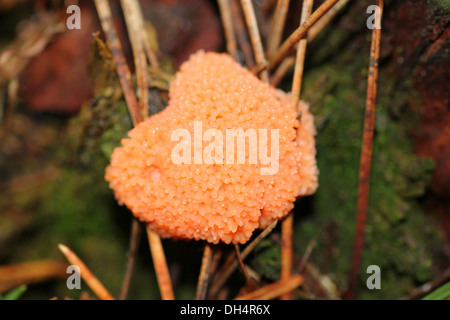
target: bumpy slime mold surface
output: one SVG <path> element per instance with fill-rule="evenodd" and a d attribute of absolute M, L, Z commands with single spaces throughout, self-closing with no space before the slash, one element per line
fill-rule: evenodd
<path fill-rule="evenodd" d="M 277 219 L 281 219 L 289 213 L 297 197 L 314 193 L 317 186 L 318 171 L 316 167 L 313 117 L 310 113 L 307 105 L 301 102 L 299 108 L 302 113 L 300 123 L 287 95 L 264 83 L 225 54 L 198 52 L 182 65 L 170 89 L 169 104 L 167 108 L 138 125 L 129 132 L 129 138 L 122 140 L 122 146 L 115 149 L 105 175 L 119 203 L 127 206 L 135 215 L 163 237 L 203 240 L 213 243 L 246 243 L 257 228 L 264 228 Z M 238 148 L 238 138 L 233 158 L 227 158 L 227 139 L 229 135 L 227 129 L 241 129 L 245 133 L 256 133 L 256 138 L 248 134 L 244 150 Z M 183 156 L 191 163 L 174 161 L 174 157 Z M 177 130 L 184 133 L 185 140 L 176 134 Z M 205 155 L 210 155 L 213 161 L 206 159 Z M 265 132 L 267 139 L 261 140 Z"/>

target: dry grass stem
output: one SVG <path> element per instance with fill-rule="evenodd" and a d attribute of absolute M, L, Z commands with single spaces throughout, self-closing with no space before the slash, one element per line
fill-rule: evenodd
<path fill-rule="evenodd" d="M 268 38 L 267 40 L 266 53 L 269 58 L 271 58 L 278 48 L 281 42 L 282 37 L 287 14 L 289 6 L 290 0 L 278 0 L 274 14 L 272 23 Z"/>
<path fill-rule="evenodd" d="M 119 297 L 119 300 L 125 300 L 127 296 L 131 280 L 133 270 L 138 249 L 139 245 L 139 241 L 141 233 L 141 226 L 139 220 L 133 216 L 131 231 L 127 262 L 121 289 Z"/>
<path fill-rule="evenodd" d="M 450 281 L 450 268 L 449 268 L 443 272 L 440 276 L 424 284 L 419 287 L 414 289 L 410 292 L 409 292 L 407 296 L 402 297 L 400 300 L 415 300 L 420 299 Z"/>
<path fill-rule="evenodd" d="M 79 267 L 80 271 L 80 275 L 87 284 L 91 289 L 98 297 L 99 299 L 104 300 L 114 300 L 114 298 L 102 284 L 88 268 L 80 258 L 70 249 L 64 245 L 60 244 L 58 246 L 59 248 L 71 265 L 75 265 Z"/>
<path fill-rule="evenodd" d="M 219 291 L 228 279 L 238 266 L 238 261 L 234 257 L 234 253 L 228 257 L 225 263 L 221 269 L 216 275 L 213 283 L 211 287 L 210 294 L 211 297 L 215 297 Z M 277 224 L 277 221 L 275 221 L 265 229 L 248 245 L 244 249 L 241 253 L 241 259 L 245 259 L 248 255 L 266 236 L 270 234 Z"/>
<path fill-rule="evenodd" d="M 284 294 L 284 293 L 289 292 L 297 288 L 302 284 L 304 280 L 301 275 L 295 275 L 283 280 L 270 284 L 266 286 L 244 295 L 238 297 L 234 300 L 267 300 L 274 299 Z"/>
<path fill-rule="evenodd" d="M 341 0 L 335 5 L 316 23 L 312 26 L 308 32 L 307 36 L 308 42 L 311 42 L 326 26 L 349 1 L 350 0 Z"/>
<path fill-rule="evenodd" d="M 270 84 L 274 87 L 278 86 L 278 85 L 286 74 L 287 74 L 294 64 L 296 58 L 292 57 L 286 57 L 280 64 L 273 74 L 272 75 L 270 79 Z"/>
<path fill-rule="evenodd" d="M 236 257 L 241 270 L 243 273 L 246 279 L 247 283 L 251 283 L 251 279 L 248 273 L 245 265 L 242 258 L 241 253 L 239 246 L 240 245 L 235 244 L 235 247 Z"/>
<path fill-rule="evenodd" d="M 257 65 L 250 70 L 250 72 L 251 72 L 256 75 L 262 72 L 262 71 L 267 69 L 267 61 L 265 61 L 262 63 Z"/>
<path fill-rule="evenodd" d="M 304 38 L 299 41 L 297 48 L 296 60 L 295 65 L 294 74 L 292 83 L 291 98 L 292 99 L 291 103 L 293 107 L 297 110 L 300 97 L 301 88 L 303 75 L 305 57 L 307 44 L 308 40 Z M 301 26 L 311 14 L 313 7 L 314 0 L 304 0 L 303 3 L 301 17 L 300 22 Z"/>
<path fill-rule="evenodd" d="M 66 271 L 68 264 L 65 262 L 57 260 L 40 260 L 38 261 L 28 262 L 17 264 L 0 266 L 0 293 L 8 291 L 20 285 L 27 284 L 36 283 L 56 278 L 63 278 L 67 277 Z"/>
<path fill-rule="evenodd" d="M 228 53 L 237 61 L 238 59 L 237 48 L 236 37 L 233 25 L 233 21 L 230 4 L 229 0 L 217 0 L 219 6 L 222 23 L 224 29 L 226 41 L 226 45 Z"/>
<path fill-rule="evenodd" d="M 153 261 L 161 296 L 163 300 L 175 300 L 171 279 L 165 256 L 163 249 L 161 240 L 158 234 L 152 230 L 148 226 L 146 227 L 151 252 Z"/>
<path fill-rule="evenodd" d="M 141 118 L 144 119 L 148 116 L 148 84 L 147 61 L 143 43 L 145 37 L 140 34 L 146 29 L 140 29 L 144 26 L 139 25 L 139 10 L 135 8 L 134 0 L 130 1 L 121 0 L 121 3 L 124 15 L 130 41 L 133 53 L 135 68 L 139 106 Z"/>
<path fill-rule="evenodd" d="M 143 120 L 140 110 L 134 91 L 131 79 L 131 75 L 125 58 L 123 53 L 122 48 L 113 24 L 111 10 L 107 0 L 94 0 L 103 30 L 112 53 L 121 85 L 129 111 L 131 117 L 134 125 L 135 125 Z"/>
<path fill-rule="evenodd" d="M 204 249 L 201 266 L 200 272 L 198 280 L 196 296 L 196 300 L 202 300 L 206 299 L 207 289 L 210 277 L 210 270 L 212 265 L 213 251 L 210 244 L 206 244 Z"/>
<path fill-rule="evenodd" d="M 292 48 L 297 44 L 300 39 L 304 37 L 308 30 L 335 4 L 340 0 L 326 0 L 318 9 L 314 11 L 310 17 L 298 28 L 286 39 L 278 50 L 271 59 L 268 67 L 269 71 L 274 69 L 289 53 Z"/>
<path fill-rule="evenodd" d="M 370 174 L 372 158 L 373 137 L 375 116 L 379 55 L 380 51 L 381 29 L 381 23 L 383 8 L 383 0 L 377 0 L 377 5 L 380 9 L 380 13 L 379 17 L 375 17 L 375 23 L 380 25 L 380 29 L 373 28 L 372 33 L 368 79 L 368 83 L 365 108 L 364 123 L 360 161 L 356 221 L 356 229 L 352 259 L 349 277 L 349 287 L 345 297 L 352 299 L 355 297 L 358 279 L 361 256 L 364 244 L 365 223 L 367 216 L 369 192 Z"/>
<path fill-rule="evenodd" d="M 130 6 L 133 13 L 133 17 L 136 19 L 135 24 L 137 28 L 137 34 L 139 39 L 143 46 L 147 56 L 149 62 L 152 67 L 159 70 L 160 66 L 157 58 L 150 45 L 149 38 L 146 33 L 145 22 L 141 8 L 138 0 L 129 0 Z"/>
<path fill-rule="evenodd" d="M 242 15 L 243 15 L 241 7 L 238 0 L 231 0 L 231 9 L 238 45 L 242 52 L 245 63 L 248 68 L 254 67 L 255 63 L 253 56 L 252 49 L 248 37 L 246 30 L 245 23 Z"/>
<path fill-rule="evenodd" d="M 302 273 L 303 272 L 305 267 L 314 248 L 317 244 L 317 243 L 316 239 L 312 239 L 309 243 L 302 258 L 298 267 L 297 270 L 298 273 Z"/>
<path fill-rule="evenodd" d="M 348 2 L 350 0 L 342 0 L 335 4 L 321 19 L 320 19 L 308 30 L 307 35 L 307 39 L 309 43 L 316 38 L 316 37 L 337 14 Z M 291 56 L 284 58 L 283 60 L 273 74 L 270 79 L 270 84 L 275 87 L 280 83 L 282 79 L 292 67 L 295 62 L 295 58 Z"/>
<path fill-rule="evenodd" d="M 292 212 L 282 221 L 281 242 L 281 280 L 285 280 L 290 278 L 292 273 L 293 257 L 293 243 L 292 239 L 293 235 L 293 216 Z M 285 292 L 281 297 L 282 300 L 290 300 L 291 298 L 290 292 Z"/>
<path fill-rule="evenodd" d="M 145 115 L 143 115 L 138 105 L 131 81 L 131 77 L 122 49 L 112 22 L 111 10 L 107 0 L 94 0 L 102 26 L 104 32 L 109 45 L 111 48 L 113 57 L 115 61 L 121 85 L 133 123 L 135 126 L 143 120 Z M 139 36 L 129 35 L 137 61 L 136 69 L 145 66 L 141 73 L 139 73 L 138 78 L 140 97 L 143 105 L 146 106 L 148 100 L 146 95 L 148 84 L 148 78 L 146 78 L 146 61 L 143 57 L 143 47 L 146 51 L 153 68 L 159 68 L 157 61 L 152 53 L 144 32 L 142 13 L 140 9 L 139 4 L 135 1 L 123 1 L 122 3 L 130 32 L 137 34 Z M 164 253 L 159 235 L 155 233 L 147 228 L 147 232 L 158 281 L 161 293 L 163 299 L 174 299 L 173 291 Z"/>
<path fill-rule="evenodd" d="M 337 300 L 341 300 L 338 288 L 328 275 L 322 273 L 315 267 L 311 263 L 307 263 L 306 262 L 304 272 L 306 278 L 306 275 L 314 281 L 319 287 L 321 292 L 325 295 L 327 299 Z"/>
<path fill-rule="evenodd" d="M 255 14 L 253 6 L 251 0 L 241 0 L 241 2 L 245 18 L 248 28 L 256 62 L 257 66 L 258 65 L 266 63 L 266 61 L 259 31 Z M 261 73 L 261 79 L 265 82 L 269 82 L 269 78 L 267 70 L 263 70 Z"/>
<path fill-rule="evenodd" d="M 293 232 L 294 218 L 291 212 L 282 223 L 282 243 L 281 252 L 282 256 L 281 265 L 281 280 L 289 278 L 292 272 L 293 258 Z M 295 69 L 292 83 L 291 104 L 297 110 L 299 102 L 301 85 L 303 73 L 303 68 L 306 50 L 307 39 L 302 39 L 299 43 L 297 50 Z M 300 21 L 301 26 L 311 14 L 313 5 L 313 0 L 303 0 L 302 11 Z M 291 292 L 286 292 L 281 297 L 282 300 L 291 300 Z"/>

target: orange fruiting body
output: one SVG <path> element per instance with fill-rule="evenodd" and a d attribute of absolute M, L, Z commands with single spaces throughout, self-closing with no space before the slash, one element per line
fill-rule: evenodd
<path fill-rule="evenodd" d="M 166 109 L 142 122 L 129 132 L 129 138 L 122 140 L 122 146 L 115 149 L 105 175 L 119 203 L 127 206 L 138 218 L 163 237 L 203 240 L 213 243 L 246 243 L 257 228 L 264 228 L 273 221 L 287 215 L 297 197 L 314 193 L 317 186 L 318 171 L 316 167 L 313 117 L 304 103 L 300 103 L 301 125 L 297 118 L 297 113 L 290 105 L 289 97 L 260 80 L 233 60 L 229 55 L 199 51 L 181 66 L 170 89 L 169 104 Z M 245 133 L 256 133 L 259 139 L 245 138 L 245 149 L 239 149 L 237 138 L 232 161 L 227 161 L 227 129 L 241 130 Z M 174 161 L 174 149 L 187 145 L 182 153 L 191 163 Z M 177 129 L 190 135 L 185 139 L 173 134 Z M 262 174 L 268 167 L 278 161 L 270 174 Z M 273 132 L 278 132 L 278 142 L 272 137 Z M 215 159 L 212 163 L 204 158 L 208 155 Z M 265 131 L 267 140 L 259 140 Z M 273 147 L 278 147 L 278 154 L 273 152 Z M 268 144 L 261 148 L 264 141 Z"/>

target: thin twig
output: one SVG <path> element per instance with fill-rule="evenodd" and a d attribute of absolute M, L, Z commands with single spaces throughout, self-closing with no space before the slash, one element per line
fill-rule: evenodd
<path fill-rule="evenodd" d="M 95 294 L 102 300 L 114 300 L 114 298 L 89 269 L 79 257 L 70 249 L 64 245 L 60 244 L 59 243 L 58 247 L 64 255 L 71 265 L 75 265 L 79 267 L 80 271 L 80 275 Z"/>
<path fill-rule="evenodd" d="M 308 30 L 339 0 L 326 0 L 318 9 L 314 11 L 310 17 L 298 28 L 286 39 L 278 50 L 271 59 L 268 67 L 269 71 L 274 69 L 284 58 L 297 43 L 300 39 L 304 37 Z"/>
<path fill-rule="evenodd" d="M 142 11 L 141 7 L 138 0 L 130 0 L 131 9 L 136 20 L 137 32 L 139 39 L 142 44 L 144 48 L 149 62 L 151 66 L 155 69 L 159 70 L 160 66 L 157 58 L 150 45 L 149 38 L 146 33 L 145 22 Z"/>
<path fill-rule="evenodd" d="M 335 5 L 307 31 L 307 38 L 308 42 L 312 42 L 316 37 L 337 14 L 350 0 L 341 0 Z M 295 58 L 291 56 L 284 58 L 283 60 L 273 74 L 270 80 L 270 84 L 275 87 L 276 87 L 289 70 L 291 69 L 295 62 Z"/>
<path fill-rule="evenodd" d="M 285 23 L 286 19 L 287 12 L 289 7 L 290 0 L 278 0 L 277 3 L 272 23 L 267 42 L 266 51 L 267 57 L 271 58 L 276 51 L 280 45 Z"/>
<path fill-rule="evenodd" d="M 274 87 L 278 86 L 278 85 L 281 81 L 283 78 L 292 67 L 294 65 L 295 59 L 294 57 L 286 57 L 280 64 L 276 70 L 272 75 L 270 79 L 270 84 Z"/>
<path fill-rule="evenodd" d="M 111 49 L 113 57 L 115 61 L 117 71 L 121 85 L 129 111 L 133 124 L 135 125 L 140 122 L 142 118 L 132 84 L 130 72 L 123 53 L 122 48 L 113 24 L 111 10 L 107 0 L 94 0 L 101 23 L 104 32 L 108 43 Z"/>
<path fill-rule="evenodd" d="M 310 263 L 306 263 L 304 272 L 305 276 L 310 278 L 314 281 L 317 286 L 318 284 L 318 289 L 321 293 L 321 294 L 325 295 L 326 299 L 341 300 L 336 284 L 333 282 L 329 276 L 321 273 L 314 265 Z"/>
<path fill-rule="evenodd" d="M 144 31 L 139 23 L 139 7 L 136 8 L 136 4 L 132 1 L 121 0 L 121 3 L 123 11 L 134 58 L 138 97 L 139 97 L 138 102 L 140 110 L 141 118 L 145 119 L 148 115 L 148 84 L 147 61 L 143 44 L 143 38 L 140 33 Z"/>
<path fill-rule="evenodd" d="M 317 239 L 319 235 L 323 233 L 324 227 L 320 227 L 316 232 L 308 244 L 304 254 L 301 260 L 298 264 L 297 269 L 297 273 L 301 274 L 304 270 L 311 254 L 314 248 L 317 244 Z"/>
<path fill-rule="evenodd" d="M 223 251 L 217 247 L 216 246 L 216 250 L 214 250 L 214 255 L 213 253 L 211 264 L 209 269 L 208 279 L 209 281 L 208 288 L 208 290 L 213 280 L 217 270 L 223 254 Z M 205 298 L 206 299 L 211 295 L 207 289 L 207 294 Z"/>
<path fill-rule="evenodd" d="M 238 262 L 230 256 L 229 258 L 229 263 L 225 263 L 225 264 L 218 273 L 215 278 L 210 290 L 210 296 L 214 298 L 224 284 L 235 270 L 238 266 Z M 241 258 L 245 259 L 248 255 L 266 236 L 270 234 L 277 224 L 277 221 L 275 221 L 265 229 L 248 245 L 246 247 L 241 253 Z"/>
<path fill-rule="evenodd" d="M 284 220 L 282 223 L 282 242 L 281 253 L 282 257 L 281 264 L 281 281 L 291 276 L 293 260 L 293 232 L 294 218 L 291 212 Z M 300 90 L 303 74 L 303 67 L 305 56 L 307 40 L 305 39 L 301 39 L 297 48 L 296 62 L 292 84 L 292 90 L 291 103 L 293 108 L 297 111 L 300 95 Z M 302 11 L 300 21 L 300 25 L 302 25 L 310 15 L 312 11 L 313 0 L 303 0 Z M 281 296 L 281 300 L 291 300 L 291 292 L 287 292 Z"/>
<path fill-rule="evenodd" d="M 151 252 L 155 270 L 157 278 L 162 299 L 165 300 L 175 300 L 171 279 L 165 256 L 162 245 L 161 240 L 158 234 L 151 230 L 147 224 L 147 233 Z"/>
<path fill-rule="evenodd" d="M 222 23 L 224 29 L 226 41 L 226 45 L 228 53 L 236 60 L 238 60 L 237 49 L 236 38 L 234 29 L 233 24 L 233 20 L 229 0 L 217 0 L 219 6 Z"/>
<path fill-rule="evenodd" d="M 301 260 L 297 271 L 298 273 L 302 273 L 307 263 L 312 252 L 312 251 L 317 244 L 317 241 L 314 239 L 312 239 L 309 243 Z"/>
<path fill-rule="evenodd" d="M 425 296 L 439 287 L 450 281 L 450 268 L 445 271 L 437 278 L 430 281 L 424 284 L 419 287 L 412 290 L 408 295 L 401 298 L 401 300 L 414 300 L 423 298 Z"/>
<path fill-rule="evenodd" d="M 68 266 L 67 262 L 59 260 L 39 260 L 37 261 L 33 261 L 16 264 L 6 265 L 0 265 L 0 293 L 8 291 L 21 285 L 25 285 L 29 284 L 42 282 L 50 279 L 63 278 L 67 278 L 68 274 L 66 272 Z"/>
<path fill-rule="evenodd" d="M 255 14 L 253 6 L 251 0 L 241 0 L 241 2 L 245 18 L 248 28 L 252 45 L 255 58 L 257 65 L 266 63 L 266 61 L 259 31 Z M 261 72 L 261 79 L 265 82 L 269 81 L 268 73 L 266 69 Z"/>
<path fill-rule="evenodd" d="M 241 8 L 239 4 L 239 0 L 231 0 L 231 10 L 234 24 L 236 32 L 237 40 L 240 48 L 243 54 L 245 63 L 248 68 L 252 68 L 255 64 L 252 52 L 251 46 L 248 39 L 244 21 L 243 19 L 242 12 Z"/>
<path fill-rule="evenodd" d="M 142 32 L 144 32 L 140 23 L 141 14 L 139 4 L 134 1 L 127 1 L 121 0 L 121 3 L 133 52 L 137 82 L 137 91 L 139 95 L 138 105 L 139 107 L 139 117 L 134 116 L 134 125 L 136 125 L 143 119 L 147 117 L 148 113 L 148 83 L 147 62 L 144 49 Z M 140 232 L 140 225 L 137 219 L 133 218 L 131 230 L 130 243 L 126 268 L 119 298 L 122 300 L 126 299 L 130 283 L 133 270 Z M 118 45 L 116 54 L 114 57 L 118 64 L 116 57 L 124 56 L 120 48 L 120 44 L 117 40 Z M 129 93 L 127 98 L 126 89 L 124 92 L 127 102 L 130 100 L 134 101 L 136 98 L 134 94 Z M 110 26 L 112 36 L 115 30 Z M 102 25 L 105 30 L 105 21 Z M 130 115 L 134 110 L 130 109 Z M 126 67 L 124 70 L 129 73 Z M 118 66 L 117 71 L 120 72 Z"/>
<path fill-rule="evenodd" d="M 235 244 L 235 247 L 236 257 L 240 267 L 246 279 L 246 282 L 249 283 L 251 282 L 251 278 L 249 276 L 241 255 L 241 252 L 238 244 Z"/>
<path fill-rule="evenodd" d="M 257 65 L 250 70 L 250 72 L 254 74 L 255 75 L 257 75 L 263 71 L 267 69 L 267 61 L 265 61 L 262 63 Z"/>
<path fill-rule="evenodd" d="M 141 232 L 141 226 L 138 219 L 133 216 L 131 231 L 127 262 L 121 289 L 119 297 L 119 300 L 125 300 L 127 296 L 130 285 L 132 274 L 139 245 L 139 241 Z"/>
<path fill-rule="evenodd" d="M 297 48 L 296 60 L 295 65 L 294 74 L 292 84 L 291 97 L 291 101 L 293 108 L 297 110 L 299 102 L 302 82 L 306 49 L 307 44 L 308 40 L 304 38 L 299 41 Z M 313 7 L 314 0 L 304 0 L 303 2 L 300 23 L 301 26 L 311 14 Z"/>
<path fill-rule="evenodd" d="M 206 244 L 204 249 L 201 266 L 198 281 L 196 295 L 196 300 L 204 300 L 206 297 L 208 284 L 209 282 L 210 270 L 212 262 L 212 252 L 213 252 L 210 244 Z"/>
<path fill-rule="evenodd" d="M 292 242 L 293 234 L 293 214 L 292 212 L 282 221 L 281 236 L 281 280 L 285 280 L 291 277 L 292 272 L 293 252 L 293 240 Z M 290 292 L 285 292 L 281 297 L 282 300 L 290 300 L 291 296 Z"/>
<path fill-rule="evenodd" d="M 312 26 L 308 32 L 307 36 L 308 42 L 311 42 L 329 23 L 337 14 L 349 1 L 350 0 L 341 0 L 335 5 L 316 23 Z"/>
<path fill-rule="evenodd" d="M 212 260 L 211 265 L 210 271 L 211 275 L 215 274 L 215 272 L 218 266 L 223 254 L 222 250 L 215 250 Z"/>
<path fill-rule="evenodd" d="M 135 94 L 132 86 L 131 77 L 122 49 L 112 22 L 111 10 L 107 0 L 95 0 L 95 3 L 101 23 L 109 45 L 111 48 L 113 57 L 116 63 L 116 67 L 132 121 L 135 126 L 143 120 L 143 116 L 140 112 Z M 147 227 L 147 232 L 158 281 L 161 293 L 163 299 L 174 299 L 173 291 L 164 252 L 162 247 L 161 240 L 158 235 Z M 141 35 L 140 43 L 143 42 L 149 59 L 154 69 L 159 67 L 155 56 L 152 60 L 152 52 L 149 46 L 147 36 L 143 40 Z M 137 2 L 133 2 L 135 5 L 130 7 L 133 12 L 135 12 L 134 16 L 139 21 L 138 27 L 143 29 L 143 20 L 141 12 Z M 148 100 L 141 95 L 142 100 Z M 141 86 L 145 86 L 144 81 Z M 142 35 L 144 33 L 138 32 Z"/>
<path fill-rule="evenodd" d="M 300 275 L 295 275 L 283 280 L 270 284 L 266 286 L 244 295 L 238 297 L 234 300 L 268 300 L 273 299 L 285 293 L 285 292 L 289 292 L 295 289 L 301 285 L 305 279 Z"/>
<path fill-rule="evenodd" d="M 356 228 L 352 260 L 349 278 L 349 286 L 345 297 L 352 299 L 355 297 L 361 257 L 364 241 L 365 222 L 367 217 L 369 191 L 370 173 L 372 157 L 373 137 L 375 114 L 379 57 L 381 33 L 381 23 L 383 7 L 383 0 L 377 0 L 377 5 L 380 9 L 379 17 L 375 16 L 375 23 L 380 25 L 380 29 L 373 28 L 372 33 L 368 79 L 368 85 L 367 89 L 362 146 L 360 160 L 356 222 Z"/>

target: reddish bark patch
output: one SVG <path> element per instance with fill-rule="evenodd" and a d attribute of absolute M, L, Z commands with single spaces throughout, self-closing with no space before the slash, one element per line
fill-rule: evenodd
<path fill-rule="evenodd" d="M 87 65 L 90 53 L 90 44 L 93 42 L 92 33 L 97 27 L 95 18 L 92 11 L 82 8 L 81 13 L 82 29 L 68 30 L 54 39 L 41 54 L 31 59 L 20 78 L 20 94 L 23 99 L 26 106 L 29 110 L 38 112 L 47 111 L 66 113 L 72 113 L 78 111 L 84 101 L 92 95 L 93 86 L 89 78 Z"/>
<path fill-rule="evenodd" d="M 92 96 L 94 85 L 89 77 L 88 66 L 93 40 L 92 34 L 101 29 L 96 10 L 92 1 L 81 1 L 81 30 L 68 30 L 57 36 L 53 40 L 41 54 L 31 60 L 22 74 L 20 80 L 20 94 L 28 110 L 38 112 L 76 113 L 81 107 L 82 103 Z M 141 2 L 144 17 L 152 23 L 157 33 L 160 47 L 162 54 L 171 57 L 177 66 L 187 59 L 190 54 L 200 49 L 218 51 L 223 43 L 221 24 L 218 13 L 209 1 L 203 0 L 182 1 L 178 0 L 146 0 Z M 111 7 L 116 28 L 126 57 L 132 72 L 134 71 L 133 60 L 129 41 L 119 2 L 111 2 Z M 65 22 L 69 15 L 62 12 L 61 21 Z"/>

